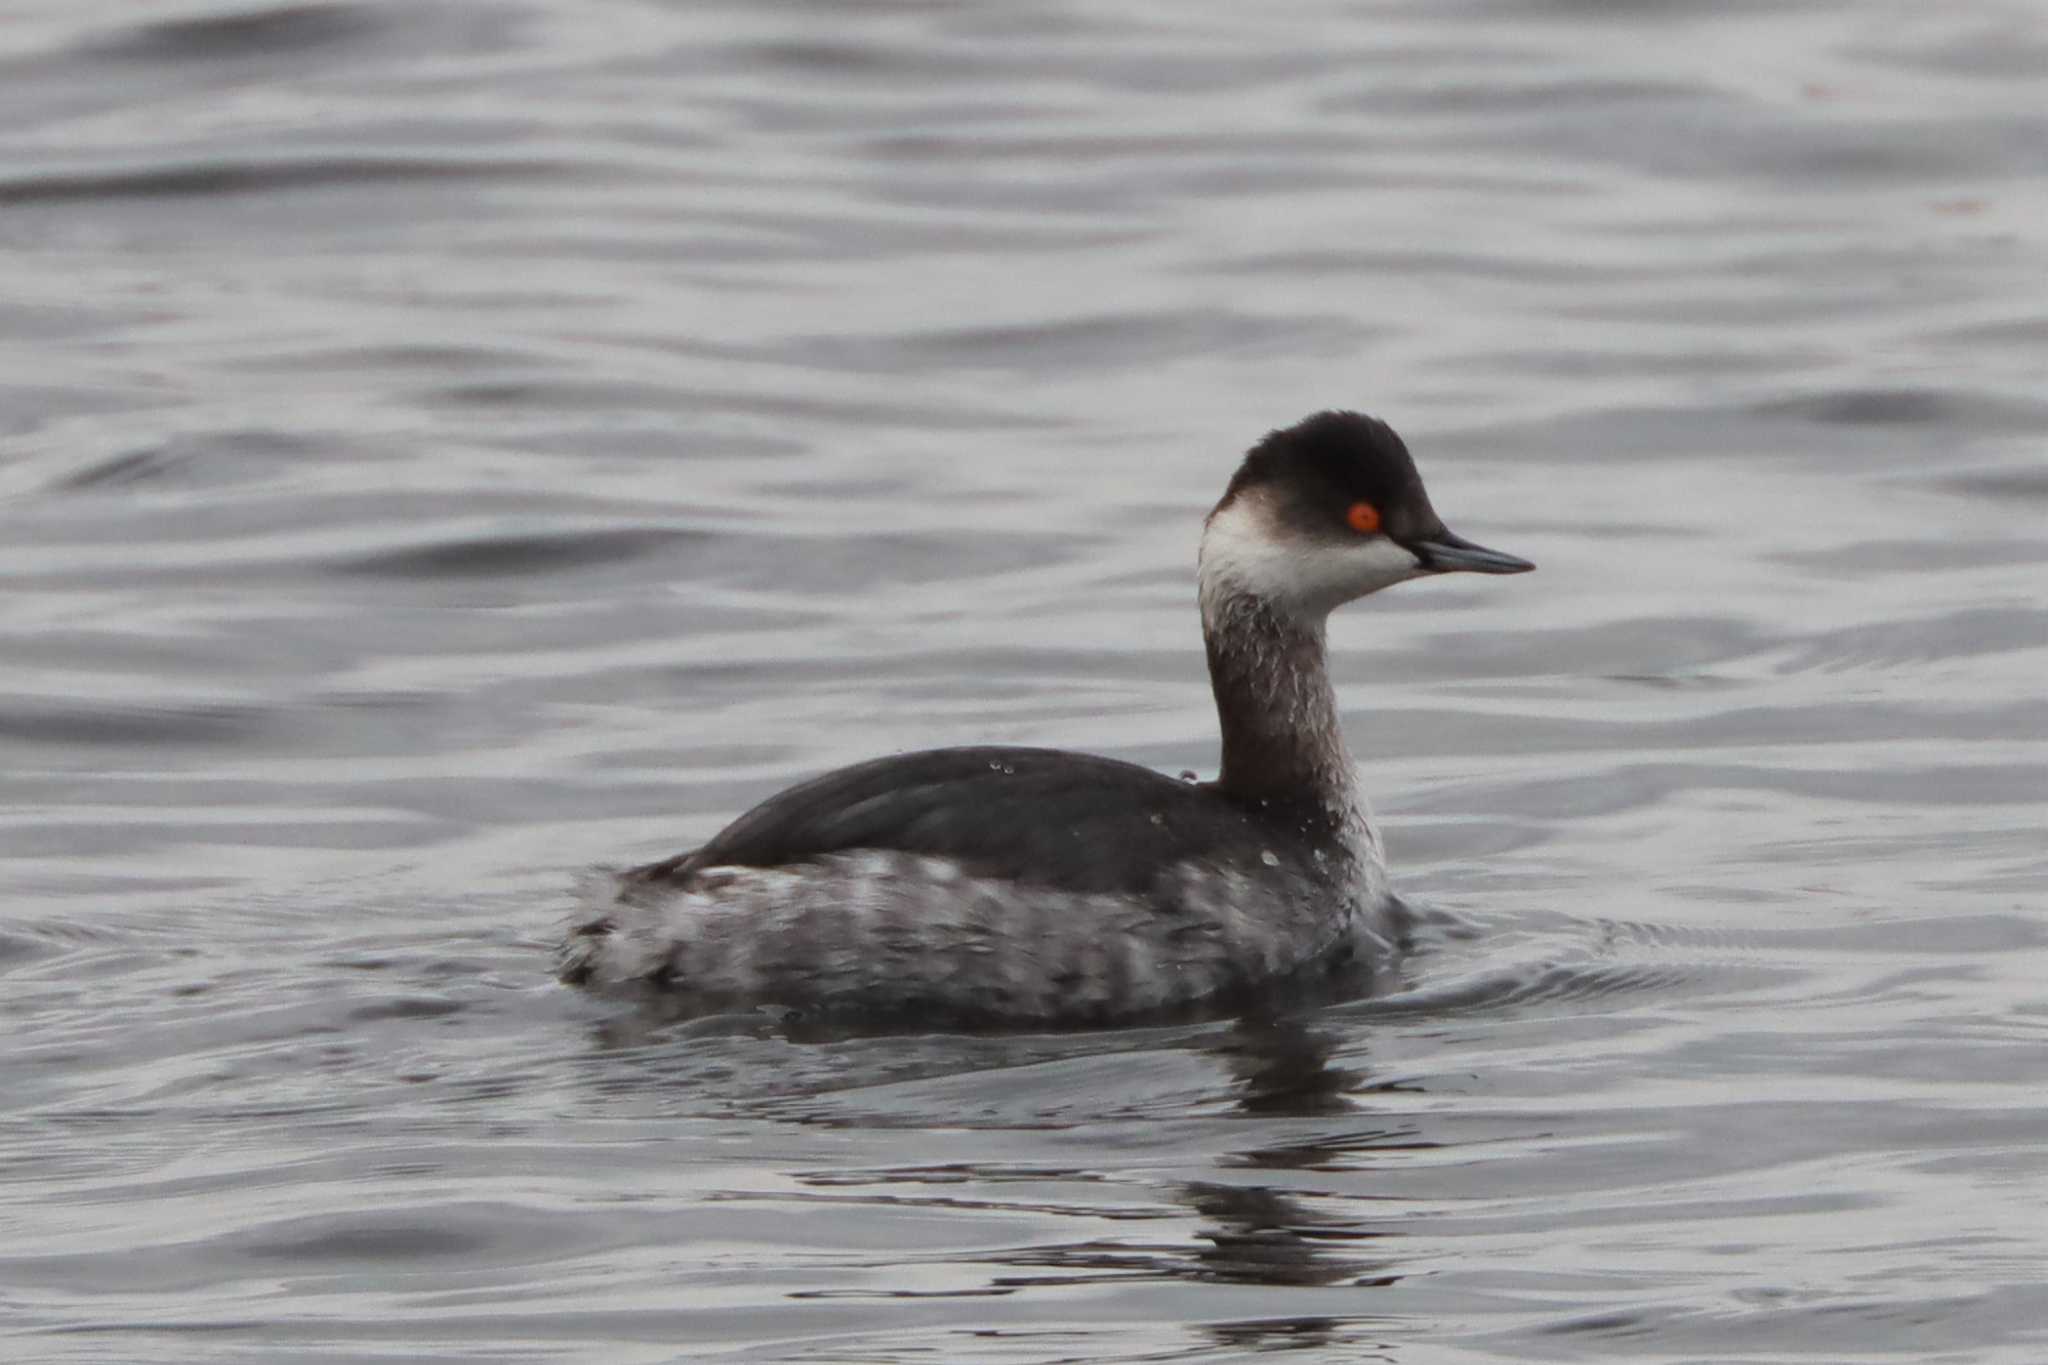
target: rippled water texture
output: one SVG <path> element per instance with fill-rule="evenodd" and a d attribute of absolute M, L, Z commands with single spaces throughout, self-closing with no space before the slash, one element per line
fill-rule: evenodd
<path fill-rule="evenodd" d="M 8 1360 L 1229 1360 L 1271 1348 L 1351 1361 L 2037 1361 L 2048 1356 L 2048 460 L 2048 10 L 2030 3 L 927 3 L 26 1 L 0 13 L 0 1350 Z M 1414 584 L 1344 614 L 1333 632 L 1344 700 L 1404 891 L 1431 925 L 1392 993 L 1284 1023 L 1025 1038 L 797 1039 L 649 1025 L 550 983 L 548 947 L 581 869 L 677 851 L 785 782 L 877 751 L 975 740 L 1091 747 L 1173 770 L 1215 763 L 1190 582 L 1196 522 L 1252 437 L 1329 404 L 1378 410 L 1407 433 L 1453 526 L 1544 566 L 1530 578 Z"/>

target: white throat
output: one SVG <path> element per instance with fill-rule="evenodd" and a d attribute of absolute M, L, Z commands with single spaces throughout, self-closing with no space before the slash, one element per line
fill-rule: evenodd
<path fill-rule="evenodd" d="M 1219 625 L 1234 605 L 1253 600 L 1303 625 L 1319 625 L 1335 607 L 1425 572 L 1415 554 L 1383 535 L 1361 535 L 1354 541 L 1308 541 L 1288 537 L 1270 500 L 1256 493 L 1244 493 L 1217 508 L 1205 526 L 1198 558 L 1198 580 L 1204 624 Z"/>

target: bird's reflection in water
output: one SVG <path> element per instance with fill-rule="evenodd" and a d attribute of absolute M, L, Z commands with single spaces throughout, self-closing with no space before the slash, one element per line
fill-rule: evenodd
<path fill-rule="evenodd" d="M 1392 1285 L 1402 1277 L 1387 1240 L 1395 1234 L 1368 1223 L 1316 1211 L 1292 1194 L 1264 1187 L 1190 1181 L 1173 1192 L 1201 1219 L 1190 1237 L 1169 1242 L 1115 1241 L 1033 1247 L 996 1258 L 1007 1265 L 1040 1268 L 1054 1273 L 998 1277 L 991 1287 L 1007 1289 L 1036 1285 L 1071 1285 L 1080 1280 L 1156 1279 L 1292 1287 L 1343 1286 L 1370 1288 Z"/>
<path fill-rule="evenodd" d="M 1221 1282 L 1297 1286 L 1345 1284 L 1375 1288 L 1401 1279 L 1392 1260 L 1379 1256 L 1389 1232 L 1363 1223 L 1316 1212 L 1294 1196 L 1263 1187 L 1194 1183 L 1185 1188 L 1182 1195 L 1206 1223 L 1198 1233 L 1210 1246 L 1194 1253 L 1192 1269 L 1202 1278 Z"/>
<path fill-rule="evenodd" d="M 1194 1254 L 1192 1272 L 1211 1281 L 1295 1287 L 1374 1288 L 1395 1284 L 1402 1278 L 1390 1231 L 1365 1221 L 1318 1212 L 1294 1194 L 1264 1186 L 1191 1181 L 1181 1193 L 1207 1225 L 1198 1233 L 1210 1246 Z M 1359 1112 L 1355 1095 L 1378 1088 L 1363 1069 L 1332 1064 L 1338 1035 L 1295 1018 L 1244 1020 L 1213 1047 L 1238 1082 L 1237 1109 L 1248 1117 L 1310 1117 Z M 1367 1314 L 1346 1313 L 1286 1316 L 1208 1323 L 1201 1330 L 1221 1347 L 1237 1350 L 1343 1350 L 1346 1360 L 1393 1361 L 1392 1350 L 1369 1336 L 1376 1319 Z M 1362 1135 L 1265 1146 L 1231 1154 L 1232 1163 L 1258 1169 L 1300 1169 L 1318 1166 L 1333 1145 L 1357 1142 Z M 1365 1140 L 1376 1146 L 1385 1134 L 1376 1131 Z"/>
<path fill-rule="evenodd" d="M 1365 1072 L 1331 1065 L 1337 1037 L 1297 1018 L 1242 1019 L 1209 1048 L 1223 1062 L 1238 1083 L 1237 1108 L 1246 1114 L 1271 1117 L 1310 1116 L 1350 1112 L 1354 1107 L 1349 1095 L 1366 1085 Z"/>
<path fill-rule="evenodd" d="M 1211 1245 L 1195 1257 L 1205 1278 L 1272 1284 L 1390 1283 L 1397 1278 L 1390 1262 L 1357 1254 L 1388 1236 L 1384 1230 L 1359 1221 L 1318 1212 L 1293 1193 L 1268 1186 L 1204 1181 L 1183 1185 L 1182 1197 L 1209 1224 L 1200 1233 Z M 1212 1048 L 1237 1080 L 1236 1110 L 1263 1119 L 1358 1113 L 1356 1095 L 1370 1087 L 1366 1071 L 1332 1064 L 1338 1036 L 1296 1017 L 1246 1019 L 1216 1040 Z M 1385 1134 L 1374 1132 L 1267 1145 L 1227 1155 L 1227 1164 L 1260 1169 L 1302 1169 L 1322 1164 L 1302 1158 L 1334 1141 L 1376 1141 Z"/>
<path fill-rule="evenodd" d="M 1213 1323 L 1203 1325 L 1202 1332 L 1225 1349 L 1266 1352 L 1292 1350 L 1342 1351 L 1341 1360 L 1368 1362 L 1394 1362 L 1397 1358 L 1391 1346 L 1361 1337 L 1372 1321 L 1367 1319 L 1312 1315 Z"/>
<path fill-rule="evenodd" d="M 1002 1278 L 1003 1286 L 1072 1282 L 1076 1269 L 1092 1280 L 1135 1277 L 1294 1287 L 1339 1286 L 1365 1288 L 1389 1285 L 1401 1278 L 1389 1230 L 1365 1220 L 1317 1209 L 1297 1192 L 1264 1184 L 1186 1181 L 1170 1188 L 1171 1197 L 1191 1209 L 1200 1221 L 1190 1234 L 1171 1242 L 1118 1241 L 1039 1247 L 1006 1260 L 1054 1270 L 1055 1275 Z M 1290 1018 L 1242 1021 L 1206 1044 L 1236 1080 L 1235 1110 L 1265 1120 L 1359 1113 L 1356 1095 L 1374 1088 L 1363 1070 L 1332 1065 L 1337 1036 Z M 1414 1134 L 1375 1127 L 1223 1154 L 1222 1165 L 1275 1171 L 1323 1167 L 1340 1146 L 1406 1145 Z M 1222 1325 L 1238 1345 L 1267 1331 L 1276 1335 L 1272 1345 L 1309 1345 L 1332 1323 L 1342 1323 L 1347 1335 L 1360 1324 L 1354 1315 L 1328 1318 L 1293 1318 Z"/>
<path fill-rule="evenodd" d="M 1238 1082 L 1236 1109 L 1246 1115 L 1264 1118 L 1315 1117 L 1343 1114 L 1371 1116 L 1362 1096 L 1421 1091 L 1416 1083 L 1374 1079 L 1364 1067 L 1332 1064 L 1339 1035 L 1295 1018 L 1241 1022 L 1212 1045 L 1211 1051 L 1222 1059 Z M 1230 1154 L 1231 1164 L 1268 1169 L 1350 1169 L 1356 1165 L 1346 1157 L 1358 1151 L 1419 1150 L 1436 1147 L 1411 1124 L 1394 1122 L 1319 1134 L 1296 1142 L 1272 1143 Z"/>

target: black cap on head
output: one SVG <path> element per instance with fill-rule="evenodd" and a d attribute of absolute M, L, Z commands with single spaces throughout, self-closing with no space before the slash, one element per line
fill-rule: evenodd
<path fill-rule="evenodd" d="M 1225 504 L 1248 488 L 1267 488 L 1279 495 L 1288 514 L 1310 526 L 1325 522 L 1340 528 L 1347 509 L 1356 502 L 1369 502 L 1379 513 L 1383 530 L 1391 537 L 1404 542 L 1425 539 L 1443 530 L 1404 442 L 1388 424 L 1355 411 L 1321 411 L 1291 427 L 1272 431 L 1250 450 L 1223 494 Z"/>
<path fill-rule="evenodd" d="M 1246 493 L 1260 498 L 1285 529 L 1298 536 L 1329 541 L 1355 540 L 1360 533 L 1376 532 L 1409 550 L 1423 572 L 1521 573 L 1535 567 L 1529 561 L 1471 543 L 1449 531 L 1434 509 L 1404 442 L 1386 423 L 1353 411 L 1324 411 L 1291 427 L 1271 432 L 1248 452 L 1218 503 L 1218 511 Z M 1359 521 L 1361 503 L 1370 505 L 1365 525 Z"/>

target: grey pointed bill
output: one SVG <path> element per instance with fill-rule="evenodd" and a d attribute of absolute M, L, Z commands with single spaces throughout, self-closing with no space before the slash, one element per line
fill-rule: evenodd
<path fill-rule="evenodd" d="M 1438 573 L 1463 571 L 1493 574 L 1511 574 L 1531 571 L 1536 567 L 1531 561 L 1478 545 L 1445 529 L 1408 544 L 1407 548 L 1417 556 L 1426 571 Z"/>

